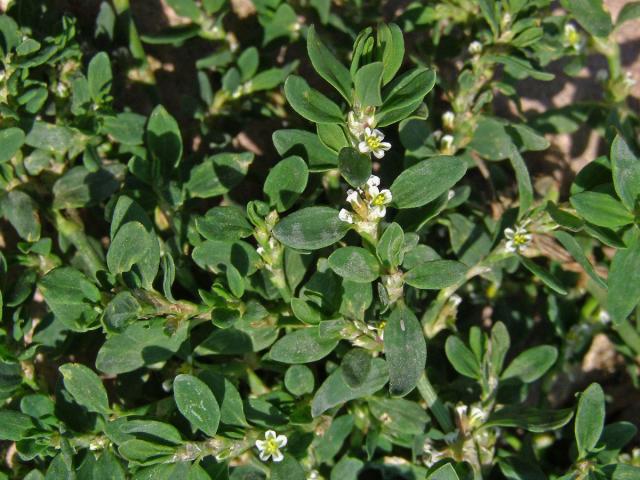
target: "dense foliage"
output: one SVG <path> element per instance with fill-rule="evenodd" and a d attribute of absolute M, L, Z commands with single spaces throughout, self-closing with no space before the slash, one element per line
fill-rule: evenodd
<path fill-rule="evenodd" d="M 14 0 L 0 18 L 1 335 L 0 366 L 2 478 L 49 479 L 359 479 L 639 479 L 636 427 L 610 408 L 622 391 L 637 392 L 640 351 L 640 123 L 627 98 L 635 80 L 625 72 L 614 36 L 620 25 L 640 18 L 640 2 L 629 2 L 614 20 L 598 0 L 495 0 L 446 0 L 408 3 L 316 0 L 171 0 L 148 2 L 151 16 L 172 15 L 167 27 L 145 33 L 128 0 L 85 2 Z M 601 98 L 535 114 L 522 110 L 520 90 L 565 81 L 548 71 L 559 64 L 568 78 L 579 73 L 593 55 L 605 56 L 608 68 L 598 74 Z M 570 184 L 537 180 L 530 172 L 556 137 L 581 128 L 596 131 L 607 154 L 591 159 Z M 614 374 L 589 377 L 581 366 L 604 341 L 604 355 L 615 356 Z"/>

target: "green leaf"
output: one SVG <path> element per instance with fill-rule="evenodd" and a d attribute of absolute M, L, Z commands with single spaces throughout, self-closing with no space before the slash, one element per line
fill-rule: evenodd
<path fill-rule="evenodd" d="M 489 418 L 480 428 L 482 429 L 492 427 L 504 427 L 521 428 L 528 431 L 538 433 L 558 429 L 565 425 L 571 420 L 573 413 L 573 409 L 552 410 L 518 406 L 507 406 L 491 414 Z"/>
<path fill-rule="evenodd" d="M 148 234 L 144 226 L 140 223 L 135 221 L 125 223 L 118 231 L 110 244 L 107 254 L 107 265 L 112 274 L 119 274 L 130 271 L 133 265 L 141 262 L 154 248 L 154 242 L 157 243 L 157 239 Z"/>
<path fill-rule="evenodd" d="M 375 62 L 362 66 L 356 73 L 354 81 L 356 98 L 361 106 L 372 106 L 377 107 L 382 105 L 381 89 L 384 66 L 382 62 Z"/>
<path fill-rule="evenodd" d="M 556 361 L 559 353 L 555 347 L 546 345 L 541 345 L 524 351 L 514 359 L 502 374 L 500 379 L 504 380 L 512 378 L 516 378 L 525 383 L 532 383 L 544 375 L 553 365 Z"/>
<path fill-rule="evenodd" d="M 576 442 L 580 459 L 584 458 L 597 444 L 601 436 L 604 427 L 605 417 L 605 400 L 604 393 L 599 384 L 593 383 L 581 394 L 578 403 L 575 420 L 575 430 Z"/>
<path fill-rule="evenodd" d="M 315 381 L 313 373 L 310 368 L 304 365 L 291 365 L 285 373 L 284 380 L 286 389 L 294 395 L 299 396 L 305 395 L 313 392 Z"/>
<path fill-rule="evenodd" d="M 198 165 L 191 169 L 189 179 L 185 186 L 192 197 L 201 198 L 209 198 L 225 194 L 244 180 L 248 170 L 254 159 L 254 154 L 247 152 L 240 153 L 221 153 L 208 157 Z"/>
<path fill-rule="evenodd" d="M 198 231 L 205 239 L 212 240 L 223 240 L 232 241 L 247 237 L 252 234 L 253 229 L 247 220 L 244 212 L 241 208 L 234 206 L 219 206 L 211 209 L 202 217 L 197 218 L 196 223 L 196 227 Z"/>
<path fill-rule="evenodd" d="M 203 370 L 199 375 L 200 380 L 206 383 L 213 393 L 220 408 L 220 422 L 226 425 L 239 426 L 244 427 L 248 425 L 245 417 L 242 399 L 237 389 L 227 378 L 222 375 L 209 370 Z"/>
<path fill-rule="evenodd" d="M 338 219 L 338 211 L 331 208 L 318 206 L 319 207 L 310 207 L 297 211 L 282 219 L 273 230 L 273 234 L 280 242 L 289 247 L 302 250 L 315 250 L 329 246 L 342 239 L 350 228 L 349 224 Z"/>
<path fill-rule="evenodd" d="M 13 127 L 0 130 L 0 163 L 5 163 L 12 159 L 21 148 L 25 141 L 25 134 L 21 129 Z"/>
<path fill-rule="evenodd" d="M 640 2 L 636 1 L 637 2 L 631 2 L 625 3 L 620 11 L 616 20 L 616 28 L 627 21 L 634 20 L 640 17 Z"/>
<path fill-rule="evenodd" d="M 372 163 L 370 155 L 362 154 L 359 151 L 352 147 L 344 147 L 339 151 L 338 162 L 340 172 L 345 180 L 352 186 L 357 188 L 363 185 L 368 179 L 371 174 L 372 168 Z"/>
<path fill-rule="evenodd" d="M 383 104 L 376 113 L 377 127 L 383 127 L 401 121 L 416 110 L 422 102 L 426 94 L 430 92 L 435 84 L 436 75 L 434 71 L 425 68 L 419 67 L 404 74 L 389 84 L 385 89 L 382 96 Z"/>
<path fill-rule="evenodd" d="M 59 267 L 48 272 L 39 282 L 39 289 L 52 312 L 67 327 L 77 331 L 83 331 L 91 326 L 99 314 L 92 306 L 99 302 L 101 297 L 100 292 L 93 283 L 92 284 L 82 272 L 69 267 Z"/>
<path fill-rule="evenodd" d="M 342 277 L 357 283 L 370 283 L 377 279 L 380 274 L 380 266 L 377 257 L 365 249 L 360 247 L 344 247 L 336 250 L 329 257 L 328 262 L 333 271 Z"/>
<path fill-rule="evenodd" d="M 627 209 L 632 212 L 635 210 L 638 200 L 640 200 L 640 160 L 634 153 L 622 137 L 618 134 L 611 145 L 611 158 L 613 182 L 617 194 Z"/>
<path fill-rule="evenodd" d="M 239 56 L 237 62 L 238 69 L 240 70 L 241 76 L 241 81 L 245 82 L 251 79 L 256 74 L 259 64 L 259 54 L 257 48 L 252 46 L 243 51 Z"/>
<path fill-rule="evenodd" d="M 344 379 L 348 386 L 353 389 L 361 386 L 366 380 L 371 368 L 372 355 L 362 348 L 353 348 L 346 353 L 342 360 L 341 369 Z"/>
<path fill-rule="evenodd" d="M 315 28 L 312 24 L 307 31 L 307 48 L 308 54 L 313 66 L 320 76 L 335 88 L 347 102 L 351 103 L 351 78 L 349 72 L 346 67 L 339 62 L 333 54 L 321 41 L 316 32 Z"/>
<path fill-rule="evenodd" d="M 280 161 L 269 173 L 264 183 L 263 190 L 267 196 L 271 206 L 276 208 L 280 212 L 284 211 L 290 208 L 304 191 L 306 187 L 308 179 L 308 169 L 306 164 L 302 158 L 298 156 L 291 156 Z"/>
<path fill-rule="evenodd" d="M 286 454 L 281 462 L 273 462 L 271 465 L 271 471 L 270 480 L 304 480 L 307 478 L 304 470 L 295 458 L 287 454 Z"/>
<path fill-rule="evenodd" d="M 55 182 L 52 190 L 54 195 L 53 208 L 58 209 L 79 208 L 97 204 L 107 199 L 120 188 L 120 179 L 124 178 L 125 170 L 122 165 L 115 165 L 101 168 L 95 171 L 90 171 L 84 166 L 77 166 L 70 169 Z"/>
<path fill-rule="evenodd" d="M 382 79 L 385 85 L 393 79 L 403 63 L 405 49 L 404 46 L 404 36 L 402 30 L 395 23 L 383 24 L 378 25 L 376 42 L 378 47 L 382 52 L 382 62 L 384 66 L 383 78 Z"/>
<path fill-rule="evenodd" d="M 90 369 L 82 364 L 74 363 L 68 363 L 61 366 L 59 369 L 63 376 L 65 389 L 71 394 L 76 402 L 85 407 L 90 411 L 108 415 L 110 411 L 107 394 L 100 378 Z"/>
<path fill-rule="evenodd" d="M 427 477 L 427 480 L 459 480 L 459 477 L 456 472 L 451 463 L 447 463 L 436 470 Z"/>
<path fill-rule="evenodd" d="M 609 272 L 608 281 L 608 290 L 607 309 L 614 323 L 618 324 L 628 317 L 640 301 L 640 236 L 636 233 L 629 243 L 628 248 L 619 249 L 614 255 Z"/>
<path fill-rule="evenodd" d="M 588 31 L 591 35 L 598 37 L 607 37 L 612 30 L 612 22 L 609 13 L 604 9 L 602 0 L 561 0 L 561 5 L 571 13 L 584 29 Z"/>
<path fill-rule="evenodd" d="M 183 151 L 182 139 L 178 125 L 176 121 L 167 111 L 162 105 L 158 105 L 152 112 L 147 125 L 146 132 L 146 136 L 149 152 L 154 163 L 154 179 L 158 181 L 162 181 L 169 177 L 172 170 L 177 167 L 181 160 Z"/>
<path fill-rule="evenodd" d="M 467 266 L 459 262 L 450 260 L 435 260 L 420 264 L 405 273 L 404 279 L 407 284 L 419 289 L 441 289 L 462 282 L 465 278 L 468 268 Z"/>
<path fill-rule="evenodd" d="M 115 375 L 133 371 L 143 366 L 165 361 L 175 353 L 186 339 L 188 332 L 188 322 L 184 322 L 173 334 L 165 331 L 165 320 L 160 318 L 149 321 L 138 321 L 129 326 L 121 333 L 110 336 L 97 353 L 96 368 L 105 373 Z"/>
<path fill-rule="evenodd" d="M 582 267 L 587 274 L 602 288 L 606 290 L 607 286 L 606 282 L 599 276 L 589 261 L 579 243 L 575 239 L 575 238 L 568 233 L 563 231 L 556 231 L 554 234 L 555 237 L 571 255 Z"/>
<path fill-rule="evenodd" d="M 403 229 L 396 223 L 392 223 L 387 226 L 379 240 L 376 249 L 377 256 L 386 268 L 395 268 L 402 264 L 404 257 L 404 247 L 405 237 Z"/>
<path fill-rule="evenodd" d="M 438 156 L 423 161 L 403 171 L 395 180 L 390 188 L 393 198 L 394 205 L 401 209 L 420 207 L 436 199 L 456 184 L 466 173 L 467 165 L 465 161 L 459 157 L 443 156 Z"/>
<path fill-rule="evenodd" d="M 232 266 L 236 268 L 242 276 L 246 276 L 251 275 L 256 272 L 260 258 L 257 254 L 255 248 L 243 241 L 236 241 L 206 240 L 195 247 L 192 253 L 192 257 L 198 266 L 204 269 L 219 273 L 225 270 L 228 266 Z"/>
<path fill-rule="evenodd" d="M 286 97 L 292 108 L 299 114 L 306 119 L 316 123 L 341 123 L 344 121 L 343 114 L 339 106 L 318 91 L 310 87 L 302 77 L 290 75 L 285 82 L 284 88 Z"/>
<path fill-rule="evenodd" d="M 517 79 L 523 79 L 529 77 L 542 81 L 549 81 L 555 78 L 554 74 L 537 70 L 529 61 L 524 58 L 507 55 L 486 55 L 484 58 L 488 61 L 498 63 L 504 65 L 505 71 Z"/>
<path fill-rule="evenodd" d="M 107 328 L 112 331 L 120 331 L 137 318 L 141 311 L 141 306 L 132 294 L 127 291 L 122 291 L 115 295 L 105 308 L 102 320 Z"/>
<path fill-rule="evenodd" d="M 521 263 L 532 273 L 538 278 L 546 285 L 553 290 L 561 295 L 566 295 L 567 291 L 560 283 L 551 273 L 540 266 L 532 260 L 526 257 L 520 256 L 519 258 Z"/>
<path fill-rule="evenodd" d="M 533 188 L 527 167 L 522 157 L 515 147 L 511 149 L 511 153 L 509 158 L 514 169 L 518 186 L 519 202 L 519 206 L 518 219 L 522 218 L 530 208 L 533 201 Z"/>
<path fill-rule="evenodd" d="M 372 361 L 370 372 L 364 383 L 359 387 L 355 389 L 351 389 L 345 381 L 342 373 L 340 367 L 333 371 L 316 392 L 312 402 L 312 416 L 316 418 L 329 409 L 336 406 L 354 399 L 367 396 L 372 394 L 383 388 L 389 378 L 387 366 L 384 360 L 377 358 Z"/>
<path fill-rule="evenodd" d="M 180 412 L 191 424 L 195 428 L 200 430 L 207 435 L 212 437 L 216 434 L 220 420 L 220 410 L 214 395 L 205 382 L 191 375 L 185 374 L 181 374 L 174 378 L 173 386 L 174 398 L 177 406 Z"/>
<path fill-rule="evenodd" d="M 320 141 L 317 134 L 301 130 L 287 129 L 285 130 L 277 130 L 272 137 L 275 148 L 281 156 L 296 155 L 300 156 L 307 161 L 310 172 L 319 172 L 338 167 L 338 158 L 337 154 Z"/>
<path fill-rule="evenodd" d="M 420 323 L 411 310 L 403 306 L 397 306 L 392 312 L 387 321 L 384 331 L 384 350 L 389 370 L 389 390 L 391 395 L 398 396 L 404 396 L 411 392 L 424 372 L 427 354 L 425 338 Z"/>
<path fill-rule="evenodd" d="M 100 52 L 91 59 L 88 68 L 87 76 L 90 96 L 96 103 L 100 103 L 106 99 L 111 89 L 112 79 L 111 63 L 108 54 L 104 52 Z"/>
<path fill-rule="evenodd" d="M 0 197 L 0 208 L 4 217 L 8 220 L 15 229 L 20 237 L 27 241 L 32 242 L 39 240 L 41 233 L 41 226 L 36 204 L 28 194 L 19 190 L 15 189 L 10 191 L 5 195 Z"/>
<path fill-rule="evenodd" d="M 503 322 L 497 321 L 491 330 L 490 343 L 491 347 L 490 352 L 490 358 L 489 367 L 494 377 L 499 379 L 503 366 L 506 355 L 510 346 L 510 337 L 507 329 Z"/>
<path fill-rule="evenodd" d="M 19 412 L 11 410 L 4 409 L 0 411 L 0 440 L 19 441 L 26 437 L 30 429 L 35 429 L 35 425 L 30 417 Z"/>
<path fill-rule="evenodd" d="M 325 338 L 321 336 L 317 327 L 307 327 L 309 328 L 300 329 L 287 334 L 276 342 L 270 350 L 270 357 L 274 360 L 279 362 L 291 364 L 310 363 L 321 359 L 325 357 L 334 350 L 338 343 L 339 339 L 335 338 Z"/>
<path fill-rule="evenodd" d="M 449 361 L 457 372 L 470 378 L 477 379 L 481 379 L 481 372 L 480 365 L 477 358 L 462 341 L 457 337 L 452 335 L 447 338 L 445 345 L 445 352 Z"/>
<path fill-rule="evenodd" d="M 599 226 L 615 229 L 628 225 L 634 221 L 634 217 L 611 193 L 604 191 L 584 191 L 570 197 L 571 204 L 582 217 L 589 222 Z"/>

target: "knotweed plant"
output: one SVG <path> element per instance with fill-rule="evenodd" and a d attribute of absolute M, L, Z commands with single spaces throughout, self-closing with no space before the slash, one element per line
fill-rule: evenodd
<path fill-rule="evenodd" d="M 640 478 L 640 450 L 632 407 L 638 398 L 640 271 L 640 122 L 629 96 L 635 87 L 634 75 L 623 68 L 618 27 L 640 20 L 640 2 L 627 2 L 614 19 L 600 0 L 444 0 L 425 2 L 234 0 L 165 0 L 161 2 L 8 0 L 0 17 L 0 397 L 1 479 L 416 480 L 619 480 Z M 596 99 L 532 114 L 521 102 L 534 89 L 560 90 L 596 56 L 605 57 L 607 70 L 589 78 L 602 91 Z M 600 149 L 575 176 L 548 175 L 542 167 L 552 141 L 583 128 L 599 139 Z M 569 165 L 571 152 L 559 150 L 563 163 Z"/>

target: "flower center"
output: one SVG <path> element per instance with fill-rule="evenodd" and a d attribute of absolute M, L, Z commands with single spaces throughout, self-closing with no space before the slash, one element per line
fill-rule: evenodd
<path fill-rule="evenodd" d="M 381 141 L 378 137 L 371 135 L 373 136 L 369 136 L 366 138 L 366 142 L 368 146 L 371 150 L 376 150 L 380 147 Z"/>
<path fill-rule="evenodd" d="M 265 448 L 265 452 L 269 454 L 273 454 L 277 452 L 279 449 L 279 447 L 276 441 L 276 439 L 268 439 L 266 442 Z"/>
<path fill-rule="evenodd" d="M 513 241 L 515 244 L 519 246 L 526 245 L 528 241 L 526 235 L 527 234 L 520 233 L 516 233 L 514 236 Z"/>
<path fill-rule="evenodd" d="M 385 195 L 381 193 L 380 193 L 372 200 L 372 204 L 375 206 L 381 206 L 385 205 Z"/>

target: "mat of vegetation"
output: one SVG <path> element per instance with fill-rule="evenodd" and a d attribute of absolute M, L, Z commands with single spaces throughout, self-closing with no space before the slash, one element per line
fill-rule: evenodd
<path fill-rule="evenodd" d="M 640 28 L 640 2 L 628 2 L 614 19 L 598 0 L 453 0 L 402 2 L 307 0 L 137 0 L 87 1 L 9 0 L 0 19 L 0 398 L 0 479 L 441 480 L 640 479 L 640 451 L 637 437 L 640 351 L 640 121 L 628 96 L 636 80 L 625 71 L 614 35 L 628 21 Z M 603 149 L 567 184 L 557 182 L 541 168 L 554 137 L 582 129 L 597 132 Z M 535 113 L 522 110 L 522 88 L 560 89 L 596 55 L 608 65 L 594 75 L 601 94 L 593 100 Z"/>

